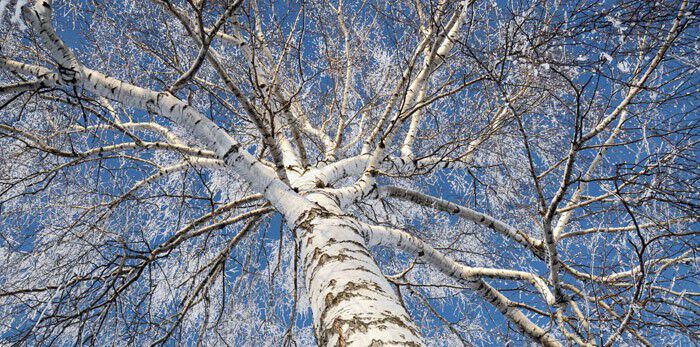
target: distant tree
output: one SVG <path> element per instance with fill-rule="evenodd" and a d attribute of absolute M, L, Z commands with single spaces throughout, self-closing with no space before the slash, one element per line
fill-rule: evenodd
<path fill-rule="evenodd" d="M 700 343 L 700 319 L 698 187 L 700 3 L 687 1 L 509 0 L 272 1 L 252 0 L 0 0 L 0 343 L 10 345 L 320 345 L 324 346 L 521 345 L 531 341 L 544 345 L 684 345 Z"/>

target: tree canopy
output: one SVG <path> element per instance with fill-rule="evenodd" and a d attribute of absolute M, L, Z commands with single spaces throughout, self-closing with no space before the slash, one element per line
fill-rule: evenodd
<path fill-rule="evenodd" d="M 532 342 L 549 346 L 684 345 L 700 343 L 700 288 L 698 284 L 700 93 L 700 3 L 683 0 L 467 0 L 283 0 L 0 0 L 0 343 L 10 345 L 361 345 L 523 345 Z"/>

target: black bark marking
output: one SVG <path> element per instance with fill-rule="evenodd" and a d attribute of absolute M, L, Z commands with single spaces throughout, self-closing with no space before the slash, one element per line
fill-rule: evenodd
<path fill-rule="evenodd" d="M 239 145 L 235 144 L 231 146 L 223 156 L 222 158 L 225 162 L 227 160 L 228 156 L 232 154 L 233 152 L 237 152 L 239 149 Z"/>

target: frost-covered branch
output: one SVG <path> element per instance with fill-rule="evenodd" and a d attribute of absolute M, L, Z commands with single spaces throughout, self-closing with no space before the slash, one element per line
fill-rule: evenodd
<path fill-rule="evenodd" d="M 468 267 L 451 260 L 418 238 L 400 230 L 377 226 L 368 226 L 367 238 L 370 245 L 380 245 L 399 248 L 417 255 L 421 259 L 434 266 L 447 276 L 456 278 L 468 286 L 484 299 L 493 305 L 520 329 L 533 339 L 547 346 L 561 346 L 559 342 L 544 330 L 533 323 L 517 309 L 511 307 L 509 300 L 490 285 L 483 281 L 483 277 L 492 278 L 525 280 L 533 284 L 549 304 L 555 304 L 554 297 L 548 288 L 544 280 L 535 275 L 526 272 L 511 270 Z"/>

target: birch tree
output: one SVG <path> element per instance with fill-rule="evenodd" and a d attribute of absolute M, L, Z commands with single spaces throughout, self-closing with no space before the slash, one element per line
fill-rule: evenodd
<path fill-rule="evenodd" d="M 700 343 L 700 288 L 698 284 L 698 184 L 700 4 L 686 0 L 633 1 L 479 0 L 317 0 L 295 1 L 223 0 L 0 0 L 0 343 L 10 345 L 226 345 L 321 346 L 586 345 L 687 345 Z"/>

